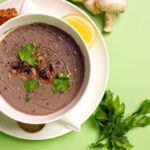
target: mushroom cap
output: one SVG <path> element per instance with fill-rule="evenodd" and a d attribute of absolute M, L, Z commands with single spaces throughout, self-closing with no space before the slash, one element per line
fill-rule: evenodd
<path fill-rule="evenodd" d="M 117 13 L 124 12 L 127 8 L 127 0 L 96 0 L 96 7 L 98 8 L 103 12 L 113 12 Z"/>
<path fill-rule="evenodd" d="M 83 3 L 86 8 L 92 13 L 96 15 L 99 14 L 103 13 L 102 12 L 101 9 L 99 9 L 96 5 L 97 0 L 85 0 Z"/>

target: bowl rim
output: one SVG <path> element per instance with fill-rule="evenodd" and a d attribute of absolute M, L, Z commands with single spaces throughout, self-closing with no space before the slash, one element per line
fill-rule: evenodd
<path fill-rule="evenodd" d="M 0 111 L 9 117 L 15 120 L 20 121 L 26 123 L 35 124 L 39 124 L 52 122 L 60 119 L 61 118 L 73 108 L 81 101 L 84 94 L 85 94 L 86 90 L 89 85 L 90 78 L 91 72 L 91 63 L 89 54 L 88 49 L 88 48 L 85 42 L 79 33 L 70 25 L 60 18 L 55 17 L 51 15 L 42 14 L 38 13 L 33 13 L 35 14 L 29 14 L 18 16 L 12 19 L 7 21 L 7 22 L 0 26 L 0 30 L 1 30 L 5 27 L 9 25 L 15 21 L 18 22 L 16 21 L 20 19 L 24 19 L 27 17 L 45 17 L 50 18 L 59 22 L 63 24 L 63 26 L 69 27 L 68 28 L 69 30 L 73 30 L 70 32 L 73 32 L 78 38 L 77 40 L 81 40 L 80 41 L 85 50 L 84 55 L 82 49 L 81 51 L 84 57 L 86 52 L 86 58 L 88 62 L 88 73 L 87 78 L 86 80 L 84 76 L 84 80 L 80 88 L 80 89 L 74 99 L 76 99 L 81 91 L 82 89 L 82 92 L 79 97 L 80 97 L 74 104 L 70 103 L 67 105 L 67 109 L 66 110 L 66 106 L 55 113 L 58 113 L 59 111 L 59 115 L 50 119 L 44 120 L 39 121 L 37 118 L 41 117 L 43 118 L 47 116 L 51 116 L 54 114 L 40 115 L 32 115 L 26 114 L 16 109 L 12 106 L 6 101 L 7 105 L 9 105 L 14 110 L 21 115 L 16 116 L 13 116 L 15 115 L 9 112 L 8 114 L 8 111 L 0 106 Z M 21 25 L 19 26 L 30 24 L 37 22 L 41 22 L 39 21 L 35 21 L 28 23 L 24 23 Z M 73 38 L 79 46 L 81 50 L 81 46 L 82 45 L 79 45 L 74 37 Z M 8 30 L 4 32 L 4 34 L 10 29 L 12 28 L 9 28 Z M 26 119 L 27 117 L 30 118 L 30 122 L 29 119 Z M 85 84 L 85 86 L 83 89 L 83 85 Z M 65 32 L 69 34 L 66 30 Z M 20 117 L 18 116 L 22 115 L 22 117 Z M 37 20 L 40 18 L 36 18 Z M 63 30 L 62 28 L 59 29 Z M 73 36 L 71 35 L 70 35 L 71 37 Z M 58 25 L 57 27 L 59 28 Z M 43 23 L 45 23 L 44 21 Z M 50 24 L 49 22 L 48 24 Z M 64 109 L 65 107 L 65 111 Z M 86 68 L 86 65 L 85 66 Z M 86 70 L 85 71 L 86 73 Z M 86 82 L 88 83 L 85 83 Z M 63 111 L 65 112 L 62 112 Z"/>

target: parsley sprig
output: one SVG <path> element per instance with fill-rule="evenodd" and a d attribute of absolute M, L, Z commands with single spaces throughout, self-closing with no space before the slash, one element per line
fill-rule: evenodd
<path fill-rule="evenodd" d="M 129 141 L 126 135 L 127 132 L 134 128 L 140 127 L 144 127 L 148 125 L 150 125 L 150 117 L 146 114 L 150 113 L 150 100 L 145 100 L 137 110 L 133 113 L 127 116 L 124 116 L 125 106 L 125 104 L 120 102 L 118 95 L 115 99 L 111 91 L 107 91 L 104 96 L 94 115 L 93 115 L 97 123 L 99 130 L 100 130 L 99 139 L 99 140 L 91 145 L 94 147 L 107 147 L 108 150 L 129 150 L 133 148 L 133 146 Z"/>
<path fill-rule="evenodd" d="M 25 102 L 28 103 L 30 102 L 30 96 L 29 98 L 28 94 L 34 91 L 39 88 L 39 81 L 35 80 L 27 79 L 24 81 L 24 88 L 27 94 L 26 95 L 24 99 Z"/>
<path fill-rule="evenodd" d="M 61 72 L 60 74 L 59 72 L 57 76 L 55 80 L 54 78 L 52 85 L 53 83 L 52 92 L 55 93 L 59 92 L 63 93 L 69 88 L 71 81 L 70 76 L 68 74 L 64 73 Z"/>
<path fill-rule="evenodd" d="M 34 91 L 39 88 L 39 82 L 36 80 L 29 79 L 25 80 L 24 84 L 24 88 L 27 93 L 30 93 Z"/>
<path fill-rule="evenodd" d="M 24 99 L 25 104 L 26 103 L 29 103 L 30 102 L 30 98 L 27 94 Z"/>
<path fill-rule="evenodd" d="M 31 66 L 37 66 L 38 65 L 38 61 L 36 57 L 34 56 L 36 53 L 36 45 L 33 43 L 29 43 L 31 44 L 27 44 L 21 47 L 18 52 L 19 57 L 21 61 L 25 62 Z"/>

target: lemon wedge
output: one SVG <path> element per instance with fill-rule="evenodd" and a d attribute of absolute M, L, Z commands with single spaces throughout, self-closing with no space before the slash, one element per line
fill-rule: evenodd
<path fill-rule="evenodd" d="M 79 15 L 75 14 L 69 14 L 71 15 L 64 16 L 63 19 L 67 22 L 74 28 L 78 31 L 83 38 L 86 44 L 90 47 L 92 47 L 92 46 L 94 43 L 96 39 L 96 32 L 95 28 L 91 22 L 85 18 Z"/>

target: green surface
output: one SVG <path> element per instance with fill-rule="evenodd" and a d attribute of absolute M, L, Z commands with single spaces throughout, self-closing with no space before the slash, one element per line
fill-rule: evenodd
<path fill-rule="evenodd" d="M 0 0 L 0 3 L 6 1 L 4 0 Z"/>
<path fill-rule="evenodd" d="M 129 3 L 128 10 L 122 15 L 118 16 L 117 23 L 114 30 L 111 34 L 103 34 L 108 47 L 108 49 L 110 60 L 110 75 L 109 79 L 108 88 L 117 94 L 119 94 L 121 98 L 126 104 L 127 109 L 127 113 L 132 112 L 144 98 L 150 98 L 150 20 L 149 16 L 150 12 L 150 0 L 130 0 Z M 29 149 L 40 150 L 93 150 L 88 145 L 95 140 L 97 136 L 94 123 L 93 122 L 91 117 L 82 127 L 81 133 L 75 133 L 73 132 L 61 137 L 55 139 L 43 141 L 29 141 L 17 139 L 6 135 L 0 132 L 0 149 L 11 150 L 16 150 L 18 149 L 25 150 Z M 150 135 L 150 126 L 143 129 L 137 129 L 132 131 L 127 134 L 131 142 L 135 147 L 133 150 L 150 150 L 150 141 L 149 143 Z M 103 16 L 99 17 L 95 17 L 91 16 L 100 28 L 102 28 L 102 22 Z"/>

